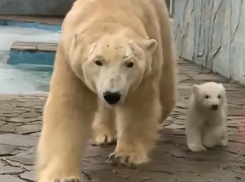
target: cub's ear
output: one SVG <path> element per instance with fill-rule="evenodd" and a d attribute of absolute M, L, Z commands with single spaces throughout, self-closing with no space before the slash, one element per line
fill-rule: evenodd
<path fill-rule="evenodd" d="M 192 92 L 195 94 L 193 95 L 197 95 L 199 92 L 199 85 L 193 85 L 192 90 Z"/>
<path fill-rule="evenodd" d="M 154 39 L 149 39 L 151 40 L 147 40 L 145 43 L 146 50 L 152 54 L 154 53 L 157 48 L 158 44 L 156 40 Z"/>
<path fill-rule="evenodd" d="M 226 89 L 222 83 L 217 84 L 219 85 L 221 89 L 224 94 L 226 93 Z"/>
<path fill-rule="evenodd" d="M 223 84 L 221 83 L 218 84 L 223 88 L 224 88 Z"/>

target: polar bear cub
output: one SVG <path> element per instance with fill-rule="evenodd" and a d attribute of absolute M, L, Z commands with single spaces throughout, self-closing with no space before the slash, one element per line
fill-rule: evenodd
<path fill-rule="evenodd" d="M 194 152 L 198 152 L 207 150 L 207 148 L 212 148 L 217 145 L 222 146 L 226 146 L 228 143 L 227 124 L 226 126 L 227 116 L 227 105 L 226 92 L 223 84 L 212 82 L 207 82 L 201 85 L 194 85 L 192 89 L 192 93 L 191 97 L 190 102 L 186 124 L 186 129 L 185 129 L 187 140 L 187 145 L 190 150 Z"/>

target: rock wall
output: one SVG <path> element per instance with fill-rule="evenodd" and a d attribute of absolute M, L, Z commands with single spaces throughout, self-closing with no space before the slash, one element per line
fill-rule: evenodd
<path fill-rule="evenodd" d="M 0 0 L 0 15 L 27 15 L 56 16 L 64 16 L 70 9 L 72 5 L 75 0 Z"/>
<path fill-rule="evenodd" d="M 174 14 L 174 21 L 173 25 L 174 29 L 174 38 L 176 43 L 177 53 L 179 57 L 192 61 L 200 65 L 207 67 L 213 71 L 217 72 L 226 77 L 237 81 L 243 84 L 245 84 L 245 29 L 245 0 L 174 0 L 175 11 Z"/>

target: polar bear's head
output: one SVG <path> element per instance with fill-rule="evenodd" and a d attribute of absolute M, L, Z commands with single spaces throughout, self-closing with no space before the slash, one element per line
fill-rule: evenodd
<path fill-rule="evenodd" d="M 85 46 L 80 46 L 73 54 L 75 55 L 75 59 L 73 59 L 76 64 L 72 64 L 73 70 L 78 66 L 81 66 L 82 70 L 82 78 L 85 83 L 92 91 L 96 93 L 101 100 L 107 105 L 112 106 L 123 102 L 128 92 L 134 91 L 138 86 L 141 82 L 143 78 L 147 76 L 151 71 L 152 55 L 157 47 L 157 43 L 154 39 L 146 40 L 136 40 L 138 41 L 131 40 L 125 36 L 117 35 L 108 35 L 90 42 Z M 85 44 L 81 41 L 87 41 L 83 39 L 80 41 L 78 38 L 75 43 L 78 48 L 80 43 L 81 45 Z M 81 53 L 77 53 L 79 50 Z"/>
<path fill-rule="evenodd" d="M 193 87 L 193 91 L 195 99 L 197 105 L 201 106 L 203 109 L 212 110 L 214 111 L 219 109 L 220 107 L 223 103 L 226 98 L 225 91 L 223 84 L 219 84 L 214 82 L 207 82 L 201 85 L 194 85 Z"/>

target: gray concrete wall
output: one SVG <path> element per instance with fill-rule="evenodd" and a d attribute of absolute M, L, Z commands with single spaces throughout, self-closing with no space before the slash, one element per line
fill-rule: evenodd
<path fill-rule="evenodd" d="M 36 15 L 55 16 L 64 16 L 70 9 L 72 5 L 75 0 L 0 0 L 0 14 L 5 15 Z"/>
<path fill-rule="evenodd" d="M 198 64 L 207 67 L 215 72 L 217 72 L 228 78 L 238 81 L 243 84 L 245 84 L 245 1 L 241 0 L 175 0 L 174 25 L 174 38 L 176 43 L 177 53 L 180 57 L 194 62 Z"/>

